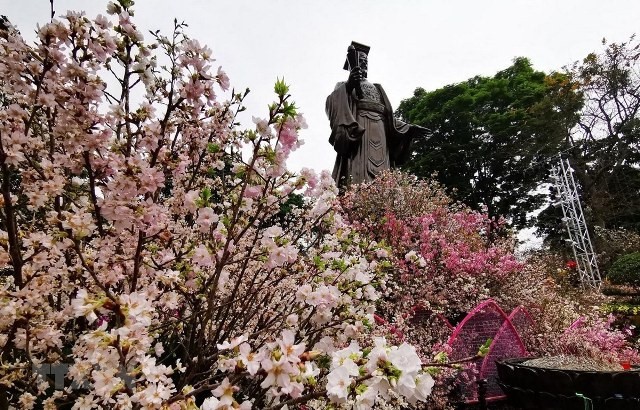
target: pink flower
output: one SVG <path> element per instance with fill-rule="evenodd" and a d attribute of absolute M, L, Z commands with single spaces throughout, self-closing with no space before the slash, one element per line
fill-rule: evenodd
<path fill-rule="evenodd" d="M 140 193 L 153 193 L 160 188 L 164 187 L 165 178 L 163 173 L 161 170 L 154 168 L 149 168 L 141 173 L 140 182 L 141 186 L 140 189 Z"/>
<path fill-rule="evenodd" d="M 198 210 L 198 217 L 196 222 L 200 227 L 200 232 L 207 233 L 213 224 L 217 224 L 219 220 L 219 216 L 209 207 L 205 207 Z"/>
<path fill-rule="evenodd" d="M 228 90 L 230 86 L 230 82 L 229 78 L 225 72 L 223 71 L 221 67 L 219 67 L 217 73 L 217 80 L 222 90 L 226 91 Z"/>
<path fill-rule="evenodd" d="M 247 198 L 255 198 L 259 197 L 262 192 L 264 188 L 264 187 L 258 185 L 256 186 L 248 186 L 245 190 L 243 195 Z"/>
<path fill-rule="evenodd" d="M 303 167 L 301 171 L 300 170 L 301 175 L 305 180 L 308 186 L 311 190 L 315 188 L 318 183 L 318 177 L 314 170 L 304 167 Z"/>
<path fill-rule="evenodd" d="M 210 253 L 206 246 L 201 244 L 194 250 L 194 254 L 191 259 L 192 259 L 193 263 L 200 267 L 204 268 L 208 268 L 214 266 L 214 263 Z"/>
<path fill-rule="evenodd" d="M 197 201 L 199 197 L 199 193 L 195 190 L 190 190 L 192 191 L 187 192 L 184 197 L 184 204 L 188 211 L 195 214 L 197 210 L 197 208 L 196 201 Z"/>

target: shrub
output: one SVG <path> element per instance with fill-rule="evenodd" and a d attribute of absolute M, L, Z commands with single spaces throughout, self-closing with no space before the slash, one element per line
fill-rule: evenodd
<path fill-rule="evenodd" d="M 623 255 L 635 252 L 640 252 L 640 233 L 623 229 L 607 229 L 600 227 L 594 227 L 594 245 L 597 252 L 597 262 L 601 270 L 608 271 L 611 266 L 616 259 Z"/>
<path fill-rule="evenodd" d="M 640 252 L 636 252 L 624 255 L 615 260 L 610 269 L 607 276 L 610 281 L 614 284 L 625 284 L 629 285 L 640 286 Z"/>

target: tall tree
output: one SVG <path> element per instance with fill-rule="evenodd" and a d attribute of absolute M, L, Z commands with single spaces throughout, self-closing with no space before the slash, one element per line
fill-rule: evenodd
<path fill-rule="evenodd" d="M 406 169 L 419 176 L 434 177 L 449 190 L 449 195 L 475 209 L 483 209 L 492 217 L 505 216 L 515 228 L 527 227 L 532 221 L 526 215 L 542 205 L 545 196 L 535 190 L 547 177 L 550 157 L 558 152 L 568 138 L 568 133 L 577 119 L 576 114 L 582 102 L 567 76 L 557 73 L 549 75 L 535 70 L 527 58 L 516 58 L 511 66 L 492 77 L 477 76 L 461 83 L 449 85 L 431 92 L 418 88 L 412 97 L 401 102 L 397 113 L 402 119 L 427 127 L 433 131 L 432 137 L 415 142 L 411 160 L 407 164 Z"/>
<path fill-rule="evenodd" d="M 607 229 L 622 228 L 640 231 L 640 43 L 632 36 L 628 42 L 607 44 L 603 39 L 604 50 L 601 54 L 591 53 L 582 61 L 567 68 L 567 74 L 578 87 L 585 100 L 577 125 L 572 131 L 569 142 L 572 165 L 582 186 L 582 194 L 591 224 Z"/>

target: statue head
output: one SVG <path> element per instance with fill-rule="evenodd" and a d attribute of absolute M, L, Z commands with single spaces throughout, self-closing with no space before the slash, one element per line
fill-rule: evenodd
<path fill-rule="evenodd" d="M 367 77 L 368 65 L 368 55 L 370 47 L 354 41 L 352 41 L 348 49 L 347 58 L 344 64 L 343 68 L 349 71 L 354 68 L 355 64 L 359 66 L 363 72 L 364 79 Z"/>

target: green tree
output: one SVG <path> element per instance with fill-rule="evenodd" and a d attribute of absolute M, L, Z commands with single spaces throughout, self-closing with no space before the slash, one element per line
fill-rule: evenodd
<path fill-rule="evenodd" d="M 569 140 L 571 163 L 582 186 L 582 198 L 586 206 L 590 224 L 608 229 L 625 228 L 640 231 L 640 43 L 632 36 L 628 42 L 608 44 L 601 54 L 591 53 L 582 61 L 567 68 L 567 74 L 579 87 L 580 92 L 584 97 L 584 104 L 576 127 L 572 131 Z"/>
<path fill-rule="evenodd" d="M 548 177 L 549 159 L 559 151 L 567 141 L 569 132 L 577 120 L 576 113 L 581 107 L 581 99 L 567 75 L 556 73 L 550 75 L 534 70 L 527 58 L 516 58 L 511 66 L 492 77 L 477 76 L 461 83 L 449 85 L 431 92 L 418 88 L 412 97 L 401 102 L 397 114 L 406 121 L 424 126 L 434 131 L 430 138 L 415 141 L 412 156 L 405 168 L 418 176 L 429 177 L 433 176 L 448 189 L 449 195 L 474 209 L 486 211 L 490 217 L 505 216 L 516 229 L 532 224 L 527 214 L 543 205 L 545 194 L 534 191 Z"/>
<path fill-rule="evenodd" d="M 577 95 L 582 99 L 582 106 L 578 113 L 575 125 L 568 134 L 565 148 L 579 185 L 581 202 L 599 259 L 600 267 L 606 270 L 615 255 L 619 254 L 619 247 L 626 247 L 627 241 L 626 237 L 640 232 L 640 119 L 638 115 L 640 108 L 640 47 L 634 36 L 628 42 L 608 45 L 603 40 L 604 51 L 599 54 L 591 53 L 582 60 L 564 68 L 563 75 Z M 562 212 L 560 207 L 549 206 L 537 216 L 538 233 L 545 237 L 548 244 L 555 247 L 564 243 L 565 229 L 562 222 Z M 616 240 L 617 232 L 627 232 Z M 561 94 L 559 101 L 570 100 Z M 555 201 L 552 189 L 551 204 Z"/>

